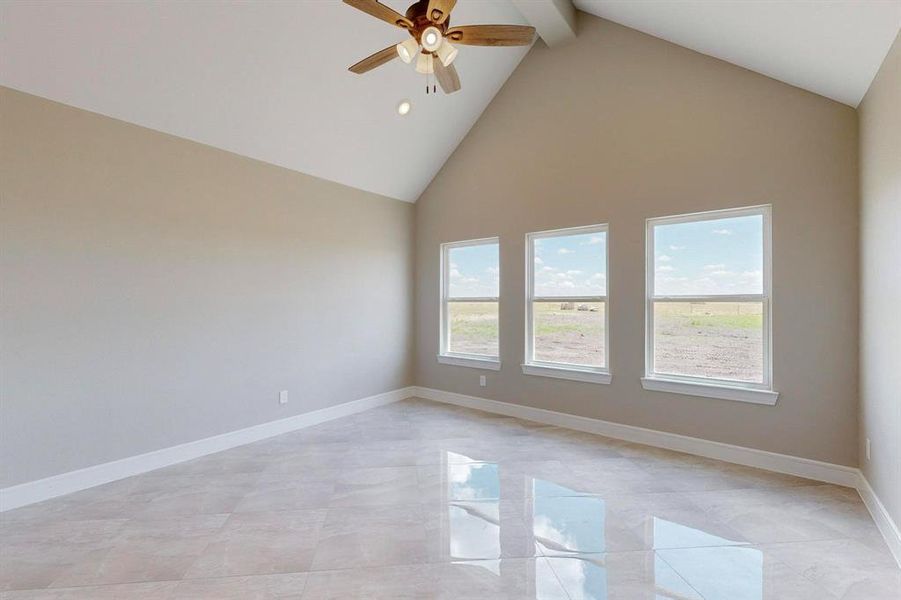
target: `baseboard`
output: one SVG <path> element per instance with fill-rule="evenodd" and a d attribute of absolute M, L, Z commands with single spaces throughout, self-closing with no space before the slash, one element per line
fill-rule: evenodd
<path fill-rule="evenodd" d="M 697 438 L 558 412 L 422 387 L 415 387 L 416 395 L 422 398 L 596 434 L 622 440 L 691 454 L 854 488 L 859 484 L 859 470 L 855 468 Z"/>
<path fill-rule="evenodd" d="M 414 396 L 414 388 L 408 387 L 325 408 L 174 446 L 9 487 L 0 490 L 0 512 L 20 507 L 168 466 L 339 418 Z"/>
<path fill-rule="evenodd" d="M 858 486 L 858 490 L 863 501 L 884 538 L 897 563 L 901 568 L 901 531 L 898 526 L 893 520 L 873 490 L 865 476 L 861 473 Z"/>

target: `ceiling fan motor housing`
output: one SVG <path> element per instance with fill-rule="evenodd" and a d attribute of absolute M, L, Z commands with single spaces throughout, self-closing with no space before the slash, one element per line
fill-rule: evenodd
<path fill-rule="evenodd" d="M 431 11 L 437 15 L 430 15 L 428 9 L 429 0 L 419 0 L 408 8 L 405 15 L 413 24 L 410 34 L 422 43 L 421 37 L 425 30 L 431 27 L 437 28 L 444 37 L 450 24 L 450 16 L 446 14 L 444 22 L 440 21 L 442 13 L 436 9 Z"/>

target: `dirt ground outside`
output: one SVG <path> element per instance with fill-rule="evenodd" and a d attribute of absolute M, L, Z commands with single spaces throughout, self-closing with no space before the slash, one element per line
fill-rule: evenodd
<path fill-rule="evenodd" d="M 755 302 L 745 303 L 729 302 L 697 303 L 680 302 L 676 303 L 656 303 L 655 308 L 655 331 L 654 339 L 656 372 L 682 375 L 699 376 L 758 383 L 763 382 L 763 327 L 762 304 Z"/>

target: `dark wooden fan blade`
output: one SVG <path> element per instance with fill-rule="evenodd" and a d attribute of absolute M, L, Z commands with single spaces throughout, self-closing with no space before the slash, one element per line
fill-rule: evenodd
<path fill-rule="evenodd" d="M 398 56 L 396 46 L 392 45 L 380 51 L 375 53 L 353 65 L 348 70 L 357 74 L 362 74 L 390 61 Z"/>
<path fill-rule="evenodd" d="M 461 89 L 461 86 L 458 74 L 453 64 L 445 67 L 436 56 L 433 62 L 435 75 L 437 80 L 443 91 L 447 94 L 453 93 Z"/>
<path fill-rule="evenodd" d="M 445 36 L 455 43 L 467 45 L 486 46 L 518 46 L 531 44 L 534 37 L 535 28 L 530 26 L 510 25 L 469 25 L 449 28 Z"/>
<path fill-rule="evenodd" d="M 413 23 L 403 15 L 386 6 L 375 0 L 342 0 L 347 4 L 361 11 L 393 25 L 409 29 L 413 27 Z"/>
<path fill-rule="evenodd" d="M 429 0 L 427 14 L 426 12 L 428 18 L 435 23 L 440 24 L 444 23 L 448 18 L 455 5 L 457 0 Z"/>

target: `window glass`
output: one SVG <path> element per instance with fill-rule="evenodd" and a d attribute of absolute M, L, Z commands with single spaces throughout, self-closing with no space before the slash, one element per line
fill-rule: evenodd
<path fill-rule="evenodd" d="M 534 336 L 534 359 L 538 361 L 602 367 L 606 364 L 604 343 L 606 315 L 604 302 L 580 302 L 554 301 L 554 302 L 533 302 Z"/>
<path fill-rule="evenodd" d="M 594 296 L 606 295 L 606 231 L 601 232 L 550 237 L 539 237 L 534 240 L 534 297 Z"/>
<path fill-rule="evenodd" d="M 769 226 L 768 208 L 721 211 L 714 215 L 680 216 L 649 220 L 649 233 L 653 255 L 648 257 L 648 269 L 653 269 L 648 332 L 649 375 L 674 376 L 683 379 L 712 380 L 759 387 L 769 385 L 769 302 L 766 273 L 770 267 L 765 244 L 765 228 Z"/>
<path fill-rule="evenodd" d="M 499 355 L 498 330 L 498 302 L 459 302 L 449 301 L 448 306 L 448 348 L 450 352 L 455 353 L 495 356 Z"/>
<path fill-rule="evenodd" d="M 470 298 L 499 297 L 499 248 L 497 242 L 477 245 L 454 247 L 448 248 L 448 298 Z"/>
<path fill-rule="evenodd" d="M 761 294 L 763 266 L 762 214 L 729 218 L 658 225 L 654 228 L 654 287 L 656 296 L 696 296 L 729 294 L 734 295 Z"/>
<path fill-rule="evenodd" d="M 495 238 L 491 240 L 453 243 L 442 246 L 443 257 L 442 340 L 441 354 L 470 355 L 474 357 L 495 359 L 499 354 L 499 245 Z"/>
<path fill-rule="evenodd" d="M 527 339 L 526 362 L 546 366 L 559 365 L 563 368 L 579 368 L 603 372 L 607 366 L 606 343 L 607 312 L 606 307 L 607 281 L 607 230 L 605 224 L 559 231 L 533 233 L 528 236 L 532 275 L 527 320 L 530 330 Z"/>
<path fill-rule="evenodd" d="M 657 373 L 763 383 L 763 307 L 761 302 L 654 302 L 654 356 L 655 369 Z"/>

